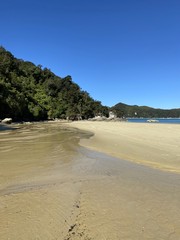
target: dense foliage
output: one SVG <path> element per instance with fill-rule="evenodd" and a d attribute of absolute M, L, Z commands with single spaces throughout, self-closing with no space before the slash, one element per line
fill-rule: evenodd
<path fill-rule="evenodd" d="M 164 110 L 166 109 L 157 109 L 145 106 L 141 106 L 133 105 L 134 106 L 123 104 L 124 103 L 119 103 L 112 107 L 112 109 L 115 113 L 116 111 L 117 116 L 120 117 L 136 117 L 141 118 L 139 117 L 146 118 L 168 118 L 172 117 L 173 118 L 179 118 L 180 116 L 180 108 L 176 109 Z"/>
<path fill-rule="evenodd" d="M 77 119 L 80 118 L 85 119 L 93 117 L 99 113 L 107 116 L 108 112 L 108 108 L 101 105 L 101 102 L 94 100 L 86 91 L 82 91 L 78 85 L 73 82 L 71 77 L 69 76 L 62 78 L 57 76 L 45 67 L 43 70 L 41 65 L 37 66 L 33 63 L 17 59 L 9 52 L 2 47 L 0 47 L 0 120 L 6 117 L 10 117 L 14 120 L 41 120 L 59 118 Z"/>

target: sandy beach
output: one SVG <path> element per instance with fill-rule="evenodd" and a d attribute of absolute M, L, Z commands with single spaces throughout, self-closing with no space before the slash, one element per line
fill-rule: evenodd
<path fill-rule="evenodd" d="M 180 172 L 180 125 L 176 124 L 165 124 L 141 123 L 115 122 L 101 122 L 84 121 L 80 122 L 73 122 L 68 125 L 83 130 L 89 131 L 94 133 L 94 136 L 90 139 L 82 139 L 80 142 L 81 145 L 97 151 L 103 152 L 112 156 L 131 161 L 163 170 L 178 172 Z"/>
<path fill-rule="evenodd" d="M 18 126 L 16 130 L 0 131 L 0 217 L 1 221 L 0 228 L 0 240 L 7 240 L 121 240 L 148 240 L 152 239 L 173 240 L 180 240 L 180 177 L 178 164 L 179 134 L 180 127 L 176 125 L 135 124 L 110 122 L 90 122 L 82 121 L 69 123 L 42 123 Z"/>

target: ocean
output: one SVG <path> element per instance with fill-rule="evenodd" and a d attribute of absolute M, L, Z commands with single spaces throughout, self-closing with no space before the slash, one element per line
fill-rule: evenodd
<path fill-rule="evenodd" d="M 159 121 L 155 123 L 157 124 L 180 124 L 180 118 L 154 118 L 152 120 L 157 120 Z M 142 123 L 146 123 L 151 124 L 146 120 L 150 120 L 152 119 L 150 118 L 127 118 L 128 122 Z"/>

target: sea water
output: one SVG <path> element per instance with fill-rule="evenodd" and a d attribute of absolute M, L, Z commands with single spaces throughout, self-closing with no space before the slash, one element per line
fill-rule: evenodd
<path fill-rule="evenodd" d="M 156 123 L 159 124 L 157 123 L 170 124 L 180 124 L 180 118 L 152 118 L 153 119 L 152 120 L 157 120 L 159 121 L 154 123 Z M 128 122 L 143 123 L 149 123 L 148 120 L 151 120 L 150 118 L 127 118 Z"/>

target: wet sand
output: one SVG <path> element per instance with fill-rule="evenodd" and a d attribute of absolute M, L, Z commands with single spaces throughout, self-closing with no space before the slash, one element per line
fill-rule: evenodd
<path fill-rule="evenodd" d="M 180 190 L 180 174 L 163 171 L 113 157 L 100 153 L 101 149 L 97 147 L 98 152 L 89 150 L 79 144 L 92 146 L 94 140 L 98 142 L 96 135 L 88 139 L 92 134 L 84 133 L 70 127 L 86 128 L 91 132 L 93 127 L 100 126 L 95 124 L 77 123 L 63 124 L 38 124 L 30 127 L 26 126 L 14 131 L 0 132 L 0 217 L 1 221 L 0 228 L 0 239 L 5 240 L 9 239 L 16 240 L 32 240 L 36 239 L 51 240 L 79 240 L 117 240 L 121 239 L 130 240 L 148 239 L 180 240 Z"/>

